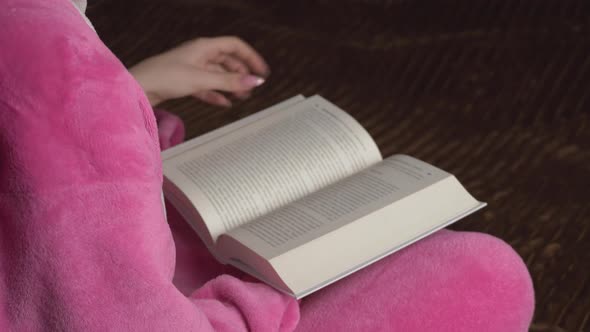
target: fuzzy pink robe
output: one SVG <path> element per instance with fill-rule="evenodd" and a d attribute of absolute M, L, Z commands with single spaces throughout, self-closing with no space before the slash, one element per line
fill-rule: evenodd
<path fill-rule="evenodd" d="M 175 211 L 169 207 L 167 224 L 161 202 L 162 179 L 160 149 L 179 142 L 183 135 L 178 118 L 159 112 L 158 121 L 139 86 L 67 0 L 0 0 L 0 331 L 329 331 L 526 331 L 533 311 L 533 291 L 529 275 L 519 256 L 504 242 L 484 234 L 442 231 L 307 298 L 300 303 L 216 263 Z"/>

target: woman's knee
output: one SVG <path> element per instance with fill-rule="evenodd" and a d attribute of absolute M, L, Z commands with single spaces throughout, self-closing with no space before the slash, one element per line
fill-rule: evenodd
<path fill-rule="evenodd" d="M 467 326 L 477 327 L 479 331 L 526 331 L 532 318 L 534 307 L 534 291 L 530 275 L 524 262 L 515 250 L 508 244 L 502 240 L 487 234 L 472 232 L 457 232 L 445 230 L 419 244 L 429 247 L 430 254 L 436 253 L 436 259 L 431 259 L 431 264 L 438 265 L 439 281 L 445 282 L 446 286 L 438 285 L 445 288 L 449 303 L 454 301 L 457 308 L 463 308 L 462 314 L 472 318 L 466 320 Z M 416 257 L 421 260 L 428 257 Z M 423 280 L 427 286 L 429 280 Z M 436 288 L 430 290 L 436 293 Z M 456 330 L 469 330 L 465 328 Z"/>
<path fill-rule="evenodd" d="M 486 234 L 443 230 L 396 253 L 352 275 L 303 301 L 301 325 L 349 330 L 450 331 L 526 331 L 532 317 L 534 298 L 530 276 L 521 258 L 510 246 L 501 240 Z M 340 317 L 332 319 L 325 318 L 335 315 Z"/>

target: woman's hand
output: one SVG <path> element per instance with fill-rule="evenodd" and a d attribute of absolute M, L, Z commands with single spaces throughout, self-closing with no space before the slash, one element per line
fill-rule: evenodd
<path fill-rule="evenodd" d="M 201 38 L 187 42 L 169 51 L 146 59 L 133 67 L 129 70 L 144 90 L 150 102 L 154 106 L 166 100 L 192 95 L 205 102 L 215 105 L 230 107 L 232 102 L 222 92 L 233 94 L 237 98 L 247 98 L 253 88 L 258 86 L 264 82 L 264 78 L 269 74 L 268 66 L 260 55 L 249 45 L 237 37 L 217 37 L 215 38 Z"/>

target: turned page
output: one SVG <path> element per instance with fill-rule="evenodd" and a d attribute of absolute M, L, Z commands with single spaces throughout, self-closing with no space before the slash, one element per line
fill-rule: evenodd
<path fill-rule="evenodd" d="M 164 174 L 191 202 L 202 217 L 213 239 L 226 232 L 350 175 L 360 171 L 381 160 L 380 152 L 369 134 L 349 115 L 318 95 L 299 102 L 286 109 L 271 113 L 225 134 L 189 148 L 183 147 L 182 152 L 167 156 L 164 161 Z"/>

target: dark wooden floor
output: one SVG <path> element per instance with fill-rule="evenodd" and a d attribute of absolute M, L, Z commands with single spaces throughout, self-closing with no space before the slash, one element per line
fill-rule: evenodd
<path fill-rule="evenodd" d="M 321 94 L 348 111 L 364 125 L 376 139 L 384 154 L 407 153 L 436 164 L 456 175 L 476 197 L 491 204 L 486 210 L 457 224 L 454 228 L 488 232 L 509 242 L 523 257 L 534 279 L 537 303 L 533 331 L 590 331 L 590 1 L 542 0 L 491 1 L 487 0 L 401 1 L 392 0 L 288 1 L 252 0 L 238 2 L 213 0 L 139 1 L 102 0 L 90 3 L 89 15 L 106 44 L 128 65 L 193 37 L 231 34 L 243 37 L 264 54 L 274 69 L 270 79 L 249 101 L 240 103 L 232 111 L 208 107 L 191 100 L 179 100 L 165 105 L 187 121 L 189 137 L 199 135 L 296 94 Z"/>

